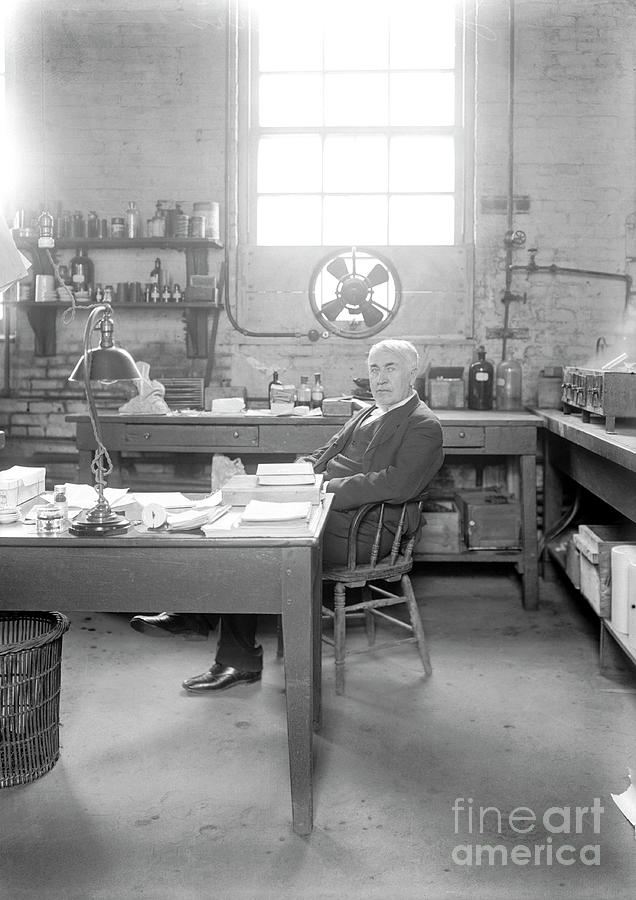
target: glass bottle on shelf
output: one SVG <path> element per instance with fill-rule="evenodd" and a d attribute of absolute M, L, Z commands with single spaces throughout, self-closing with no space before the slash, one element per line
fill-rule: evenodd
<path fill-rule="evenodd" d="M 279 373 L 274 370 L 272 378 L 268 386 L 268 402 L 271 409 L 273 399 L 272 395 L 275 394 L 277 388 L 282 388 L 282 385 L 279 379 Z"/>
<path fill-rule="evenodd" d="M 150 231 L 149 236 L 154 237 L 166 237 L 166 218 L 163 210 L 161 201 L 157 201 L 155 213 L 153 217 L 150 221 Z"/>
<path fill-rule="evenodd" d="M 503 360 L 497 367 L 496 374 L 496 405 L 498 410 L 518 410 L 522 408 L 522 370 L 520 362 L 514 359 Z"/>
<path fill-rule="evenodd" d="M 126 237 L 129 239 L 133 239 L 141 237 L 141 219 L 140 212 L 136 205 L 136 201 L 129 201 L 128 208 L 125 217 Z"/>
<path fill-rule="evenodd" d="M 297 391 L 297 396 L 296 405 L 309 407 L 311 404 L 311 389 L 309 385 L 309 381 L 308 376 L 301 376 L 300 381 L 300 385 Z"/>
<path fill-rule="evenodd" d="M 311 389 L 311 406 L 313 409 L 322 408 L 322 404 L 324 396 L 324 391 L 320 373 L 314 373 L 314 384 Z"/>
<path fill-rule="evenodd" d="M 87 256 L 85 248 L 78 248 L 75 255 L 70 262 L 70 266 L 72 289 L 75 294 L 86 295 L 90 296 L 94 279 L 94 268 L 92 260 Z"/>
<path fill-rule="evenodd" d="M 162 271 L 161 262 L 160 258 L 156 258 L 154 266 L 150 273 L 150 283 L 157 286 L 159 292 L 161 291 L 162 281 Z"/>
<path fill-rule="evenodd" d="M 485 348 L 482 344 L 477 350 L 478 360 L 469 365 L 468 374 L 468 408 L 482 410 L 491 410 L 493 405 L 493 394 L 494 368 L 491 362 L 487 360 Z"/>

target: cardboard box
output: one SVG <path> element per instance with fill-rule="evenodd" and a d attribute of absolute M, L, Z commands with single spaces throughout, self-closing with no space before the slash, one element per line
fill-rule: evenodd
<path fill-rule="evenodd" d="M 16 506 L 40 495 L 45 491 L 45 485 L 46 467 L 32 467 L 14 466 L 9 469 L 0 472 L 0 507 L 9 507 Z"/>
<path fill-rule="evenodd" d="M 424 521 L 420 538 L 414 549 L 414 554 L 434 554 L 459 553 L 461 549 L 461 537 L 459 512 L 455 503 L 452 499 L 427 500 L 423 515 Z"/>
<path fill-rule="evenodd" d="M 581 592 L 600 616 L 607 618 L 611 616 L 611 548 L 616 545 L 636 543 L 636 525 L 630 523 L 610 525 L 580 525 L 578 533 L 573 537 L 580 553 L 581 575 Z"/>
<path fill-rule="evenodd" d="M 350 398 L 323 398 L 322 411 L 324 416 L 352 416 L 354 409 L 353 400 Z"/>
<path fill-rule="evenodd" d="M 463 538 L 468 549 L 521 549 L 521 517 L 520 504 L 514 498 L 496 490 L 468 489 L 456 494 L 454 498 L 460 512 Z"/>

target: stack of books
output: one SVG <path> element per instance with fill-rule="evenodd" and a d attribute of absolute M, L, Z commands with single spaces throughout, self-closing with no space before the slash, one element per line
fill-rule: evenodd
<path fill-rule="evenodd" d="M 308 502 L 315 505 L 319 503 L 323 477 L 314 473 L 310 463 L 291 463 L 287 464 L 260 464 L 255 475 L 238 475 L 228 480 L 222 488 L 222 503 L 236 506 L 246 506 L 252 499 L 276 503 L 299 502 Z"/>
<path fill-rule="evenodd" d="M 243 508 L 233 508 L 214 522 L 202 527 L 206 536 L 211 537 L 245 536 L 268 537 L 291 537 L 309 535 L 312 531 L 315 522 L 321 514 L 321 506 L 305 502 L 269 502 L 252 500 Z"/>

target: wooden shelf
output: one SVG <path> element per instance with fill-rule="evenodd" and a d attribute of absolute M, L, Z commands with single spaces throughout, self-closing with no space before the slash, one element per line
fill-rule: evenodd
<path fill-rule="evenodd" d="M 190 301 L 182 302 L 173 301 L 165 302 L 161 301 L 156 303 L 135 302 L 115 303 L 110 304 L 114 310 L 134 309 L 155 310 L 163 308 L 180 309 L 208 309 L 212 311 L 220 309 L 220 305 L 215 304 L 211 301 Z M 2 305 L 28 309 L 41 308 L 47 307 L 58 309 L 71 308 L 71 301 L 56 301 L 5 301 Z M 99 304 L 76 303 L 76 310 L 90 310 Z"/>
<path fill-rule="evenodd" d="M 223 245 L 215 240 L 207 238 L 176 238 L 154 237 L 144 237 L 135 239 L 117 238 L 102 239 L 96 238 L 56 238 L 54 249 L 68 249 L 73 250 L 78 248 L 111 250 L 116 249 L 172 249 L 176 250 L 211 249 L 223 249 Z M 24 250 L 37 249 L 37 238 L 18 238 L 15 239 L 17 247 Z"/>

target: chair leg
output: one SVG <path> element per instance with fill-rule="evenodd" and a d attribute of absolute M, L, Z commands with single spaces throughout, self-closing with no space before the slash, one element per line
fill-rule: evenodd
<path fill-rule="evenodd" d="M 427 676 L 431 676 L 432 670 L 425 632 L 411 583 L 408 575 L 403 575 L 401 581 L 403 593 L 408 607 L 410 618 L 424 670 Z"/>
<path fill-rule="evenodd" d="M 346 626 L 345 603 L 345 589 L 344 585 L 340 583 L 336 583 L 334 587 L 334 639 L 335 661 L 335 683 L 336 694 L 340 695 L 344 694 L 345 675 L 344 671 L 345 665 L 345 652 Z"/>
<path fill-rule="evenodd" d="M 365 610 L 365 625 L 367 640 L 370 646 L 375 643 L 376 633 L 376 620 L 374 615 L 369 610 Z M 371 600 L 371 590 L 365 585 L 363 589 L 363 601 Z"/>

